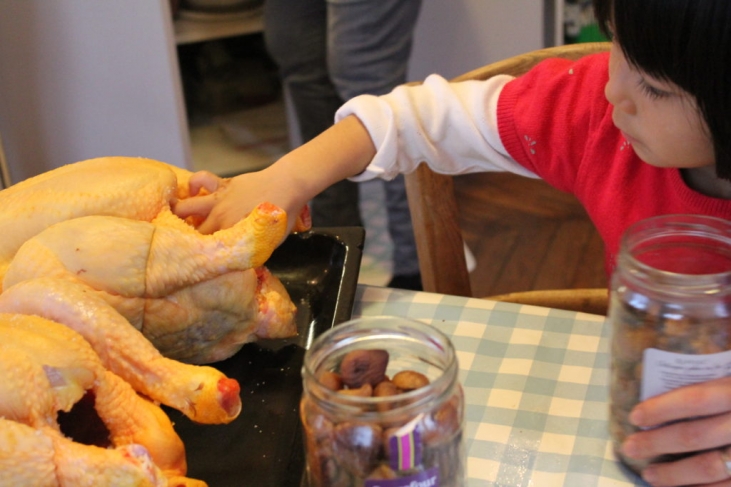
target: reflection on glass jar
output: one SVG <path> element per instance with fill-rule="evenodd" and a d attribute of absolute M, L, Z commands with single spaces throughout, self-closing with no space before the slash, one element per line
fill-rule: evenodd
<path fill-rule="evenodd" d="M 454 349 L 448 338 L 435 328 L 412 320 L 394 317 L 379 317 L 355 320 L 342 324 L 318 337 L 307 352 L 302 370 L 304 389 L 300 410 L 304 433 L 308 481 L 311 487 L 396 487 L 418 485 L 437 485 L 441 487 L 456 487 L 464 485 L 465 455 L 463 437 L 464 399 L 458 376 L 458 364 Z"/>
<path fill-rule="evenodd" d="M 618 449 L 626 437 L 638 430 L 628 422 L 628 414 L 638 402 L 679 386 L 722 377 L 731 366 L 731 334 L 731 221 L 695 215 L 667 215 L 638 222 L 627 230 L 622 241 L 616 270 L 613 276 L 609 320 L 612 326 L 612 358 L 610 392 L 610 432 L 617 455 L 637 473 L 651 462 L 673 460 L 669 457 L 640 461 L 624 458 Z"/>

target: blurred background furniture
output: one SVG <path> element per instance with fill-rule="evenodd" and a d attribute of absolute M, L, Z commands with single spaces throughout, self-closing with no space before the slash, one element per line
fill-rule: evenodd
<path fill-rule="evenodd" d="M 489 296 L 494 299 L 602 314 L 606 313 L 607 289 L 603 266 L 603 245 L 592 224 L 575 198 L 552 188 L 543 182 L 503 173 L 480 173 L 454 177 L 434 173 L 425 163 L 405 178 L 416 238 L 424 291 L 464 296 Z M 457 77 L 455 81 L 475 79 L 482 81 L 498 74 L 521 75 L 546 57 L 577 59 L 585 55 L 608 50 L 609 43 L 585 43 L 541 49 L 493 63 Z M 463 246 L 465 242 L 476 255 L 477 267 L 472 278 L 467 268 Z M 483 281 L 495 275 L 492 285 L 485 286 Z M 522 252 L 513 252 L 522 245 Z"/>

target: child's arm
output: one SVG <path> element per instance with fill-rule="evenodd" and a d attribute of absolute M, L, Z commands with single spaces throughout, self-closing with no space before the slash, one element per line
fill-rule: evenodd
<path fill-rule="evenodd" d="M 210 175 L 197 175 L 191 178 L 191 194 L 197 194 L 197 188 L 202 186 L 215 194 L 180 201 L 173 210 L 180 216 L 197 215 L 205 220 L 199 231 L 208 233 L 234 224 L 261 202 L 268 201 L 284 209 L 290 217 L 289 229 L 301 209 L 310 199 L 335 182 L 360 174 L 358 181 L 378 177 L 388 179 L 413 170 L 422 162 L 427 162 L 437 172 L 449 174 L 505 170 L 529 176 L 536 176 L 508 156 L 502 147 L 497 126 L 496 106 L 501 88 L 512 78 L 501 75 L 484 82 L 450 83 L 437 76 L 430 76 L 421 86 L 396 88 L 391 94 L 378 97 L 368 95 L 357 97 L 343 106 L 336 116 L 343 119 L 321 135 L 286 155 L 267 169 L 225 180 Z"/>
<path fill-rule="evenodd" d="M 332 184 L 362 172 L 377 152 L 366 129 L 355 116 L 348 116 L 308 143 L 298 147 L 262 171 L 240 175 L 230 179 L 221 179 L 209 174 L 198 174 L 191 178 L 191 191 L 195 194 L 200 187 L 205 187 L 211 194 L 179 201 L 174 208 L 175 213 L 183 219 L 194 214 L 207 217 L 198 229 L 206 234 L 232 225 L 247 215 L 255 206 L 264 201 L 272 203 L 284 209 L 288 216 L 288 228 L 291 229 L 297 216 L 310 199 Z"/>

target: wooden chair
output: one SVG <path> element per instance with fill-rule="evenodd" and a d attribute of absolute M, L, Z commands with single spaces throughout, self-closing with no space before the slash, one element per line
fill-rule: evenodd
<path fill-rule="evenodd" d="M 409 203 L 416 239 L 422 282 L 425 291 L 464 296 L 473 296 L 464 253 L 464 243 L 459 224 L 459 210 L 452 176 L 434 173 L 426 164 L 422 164 L 412 173 L 406 175 L 406 185 Z M 590 54 L 609 50 L 610 43 L 587 43 L 547 48 L 512 57 L 474 70 L 457 77 L 453 81 L 474 80 L 484 80 L 499 74 L 518 76 L 526 72 L 543 59 L 557 57 L 574 60 Z M 520 292 L 488 297 L 490 299 L 601 314 L 607 314 L 607 289 L 563 289 L 556 290 Z"/>

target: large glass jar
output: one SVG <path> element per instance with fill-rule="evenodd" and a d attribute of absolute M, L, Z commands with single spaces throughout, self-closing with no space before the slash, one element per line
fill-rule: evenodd
<path fill-rule="evenodd" d="M 610 432 L 616 453 L 629 467 L 638 472 L 651 462 L 672 460 L 673 457 L 655 458 L 649 461 L 637 461 L 622 456 L 619 448 L 626 437 L 638 430 L 628 422 L 628 414 L 638 402 L 682 385 L 719 378 L 728 374 L 731 369 L 731 281 L 731 222 L 716 218 L 693 215 L 666 215 L 641 221 L 630 227 L 623 236 L 615 272 L 613 276 L 609 318 L 612 327 Z"/>
<path fill-rule="evenodd" d="M 437 329 L 419 322 L 397 317 L 376 317 L 354 320 L 340 325 L 318 337 L 306 353 L 302 370 L 304 389 L 300 410 L 304 431 L 308 483 L 312 487 L 397 487 L 419 485 L 437 485 L 441 487 L 458 487 L 464 484 L 465 463 L 463 437 L 464 402 L 462 389 L 459 383 L 457 358 L 450 340 Z"/>

